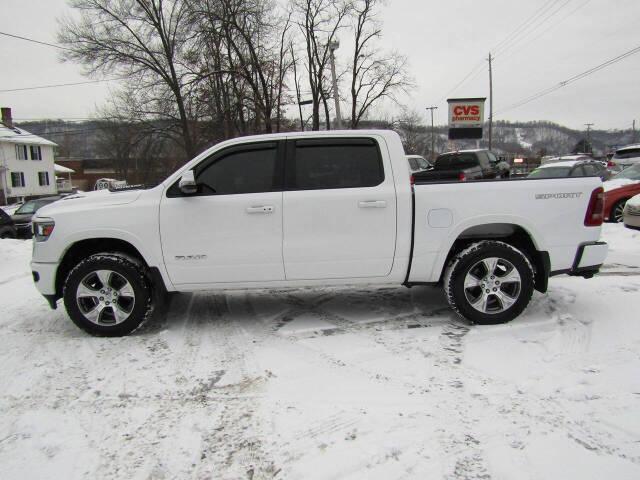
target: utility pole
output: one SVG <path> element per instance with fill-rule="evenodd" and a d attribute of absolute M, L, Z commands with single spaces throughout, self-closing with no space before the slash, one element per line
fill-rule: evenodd
<path fill-rule="evenodd" d="M 590 128 L 595 124 L 591 123 L 587 123 L 583 124 L 587 127 L 587 129 L 586 137 L 587 145 L 584 145 L 591 151 L 589 152 L 583 152 L 586 153 L 592 153 L 593 151 L 592 146 L 591 148 L 590 133 Z M 587 150 L 587 148 L 584 149 Z"/>
<path fill-rule="evenodd" d="M 634 118 L 632 125 L 633 134 L 632 137 L 632 142 L 630 143 L 636 143 L 637 141 L 636 122 L 636 121 Z"/>
<path fill-rule="evenodd" d="M 493 96 L 492 91 L 493 93 L 492 84 L 492 56 L 489 51 L 488 61 L 489 67 L 489 90 L 490 88 L 489 97 L 490 102 L 489 119 L 489 142 L 488 147 L 490 151 L 492 148 L 492 130 L 493 108 Z"/>
<path fill-rule="evenodd" d="M 342 124 L 338 92 L 337 80 L 335 66 L 335 57 L 334 52 L 339 46 L 339 42 L 336 41 L 329 43 L 330 55 L 331 70 L 332 74 L 333 92 L 336 114 L 336 123 L 337 129 L 342 129 Z"/>
<path fill-rule="evenodd" d="M 437 106 L 432 106 L 430 107 L 426 107 L 427 110 L 430 110 L 431 116 L 431 163 L 435 162 L 434 136 L 434 110 L 438 108 Z"/>

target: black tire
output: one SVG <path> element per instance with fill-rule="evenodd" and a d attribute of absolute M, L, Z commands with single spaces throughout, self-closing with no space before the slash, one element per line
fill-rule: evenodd
<path fill-rule="evenodd" d="M 65 307 L 69 316 L 76 325 L 91 335 L 100 336 L 121 336 L 129 334 L 141 325 L 151 312 L 151 289 L 145 274 L 144 266 L 135 259 L 119 253 L 102 253 L 89 256 L 70 271 L 64 283 L 63 295 Z M 109 272 L 104 280 L 105 272 Z M 96 318 L 90 319 L 97 314 Z"/>
<path fill-rule="evenodd" d="M 621 223 L 623 220 L 622 213 L 626 205 L 627 199 L 619 201 L 615 203 L 611 209 L 611 213 L 609 218 L 611 222 L 617 223 Z"/>
<path fill-rule="evenodd" d="M 527 256 L 519 250 L 506 243 L 492 240 L 487 240 L 473 244 L 456 255 L 449 263 L 445 271 L 444 280 L 445 293 L 450 306 L 461 316 L 476 324 L 498 324 L 508 322 L 522 313 L 527 306 L 533 294 L 534 286 L 534 270 Z M 493 272 L 489 272 L 488 266 L 485 261 L 490 265 L 496 259 L 496 263 L 493 267 Z M 469 282 L 465 288 L 465 281 Z"/>
<path fill-rule="evenodd" d="M 0 239 L 15 239 L 16 237 L 15 233 L 12 228 L 6 227 L 0 227 Z"/>

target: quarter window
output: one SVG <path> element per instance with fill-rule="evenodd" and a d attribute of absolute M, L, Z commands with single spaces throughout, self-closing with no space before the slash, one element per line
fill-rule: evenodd
<path fill-rule="evenodd" d="M 259 148 L 232 152 L 215 160 L 200 171 L 196 173 L 196 180 L 203 195 L 214 195 L 242 194 L 275 191 L 279 189 L 277 185 L 276 166 L 277 148 L 273 147 Z"/>
<path fill-rule="evenodd" d="M 369 187 L 378 185 L 384 181 L 384 173 L 378 148 L 375 141 L 368 139 L 353 143 L 337 140 L 335 144 L 328 144 L 323 141 L 314 145 L 314 140 L 304 141 L 297 141 L 295 149 L 295 161 L 293 167 L 293 175 L 288 174 L 288 178 L 293 179 L 291 187 L 296 190 L 306 190 Z"/>
<path fill-rule="evenodd" d="M 22 172 L 11 172 L 11 181 L 12 187 L 16 188 L 19 187 L 24 187 L 25 185 L 25 180 L 24 173 Z"/>

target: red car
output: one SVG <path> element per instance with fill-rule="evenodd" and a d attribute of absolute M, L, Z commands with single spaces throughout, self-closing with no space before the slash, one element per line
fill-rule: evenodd
<path fill-rule="evenodd" d="M 640 163 L 627 168 L 604 183 L 605 195 L 605 200 L 604 217 L 605 221 L 622 222 L 622 217 L 626 201 L 632 197 L 640 193 Z"/>

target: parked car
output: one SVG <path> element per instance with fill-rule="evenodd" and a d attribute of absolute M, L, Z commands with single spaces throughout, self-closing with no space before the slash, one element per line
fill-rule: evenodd
<path fill-rule="evenodd" d="M 601 180 L 593 178 L 510 181 L 508 190 L 497 189 L 494 183 L 411 182 L 407 162 L 399 135 L 393 131 L 356 130 L 339 132 L 294 132 L 230 139 L 204 151 L 154 188 L 84 193 L 69 197 L 42 208 L 34 219 L 35 237 L 31 267 L 36 286 L 54 309 L 60 297 L 75 325 L 94 335 L 124 335 L 136 329 L 168 291 L 180 291 L 342 285 L 443 285 L 448 302 L 457 313 L 475 323 L 503 323 L 516 317 L 526 308 L 535 289 L 546 292 L 549 276 L 562 273 L 590 278 L 598 271 L 607 254 L 607 244 L 600 241 L 603 200 Z"/>
<path fill-rule="evenodd" d="M 634 196 L 640 193 L 640 164 L 635 164 L 619 173 L 603 184 L 605 192 L 605 206 L 604 217 L 605 221 L 622 222 L 624 209 L 626 202 Z"/>
<path fill-rule="evenodd" d="M 0 209 L 0 238 L 4 239 L 5 238 L 16 238 L 17 233 L 10 215 L 9 215 L 2 209 Z"/>
<path fill-rule="evenodd" d="M 436 158 L 434 168 L 425 172 L 418 172 L 415 176 L 416 180 L 425 181 L 464 181 L 495 178 L 500 176 L 498 171 L 495 166 L 491 163 L 488 150 L 463 150 L 461 151 L 454 151 L 441 154 Z"/>
<path fill-rule="evenodd" d="M 548 163 L 554 163 L 568 161 L 584 161 L 593 160 L 590 154 L 580 153 L 575 154 L 556 156 L 546 156 L 541 159 L 540 165 L 545 165 Z"/>
<path fill-rule="evenodd" d="M 598 176 L 604 181 L 608 179 L 610 175 L 605 166 L 600 162 L 587 157 L 580 158 L 582 159 L 567 160 L 549 161 L 535 169 L 528 175 L 528 178 L 550 178 L 573 177 Z"/>
<path fill-rule="evenodd" d="M 627 228 L 638 229 L 640 230 L 640 193 L 627 201 L 623 213 L 623 220 L 624 224 Z"/>
<path fill-rule="evenodd" d="M 613 156 L 610 161 L 613 165 L 624 169 L 636 164 L 640 163 L 640 144 L 633 144 L 618 149 Z"/>
<path fill-rule="evenodd" d="M 423 157 L 419 155 L 406 155 L 407 160 L 409 164 L 410 171 L 412 174 L 420 171 L 424 171 L 432 169 L 433 165 L 427 160 Z"/>
<path fill-rule="evenodd" d="M 31 221 L 34 214 L 42 207 L 58 200 L 63 197 L 60 195 L 52 196 L 29 200 L 19 207 L 11 217 L 12 220 L 17 232 L 17 237 L 22 238 L 32 238 L 32 230 Z"/>

